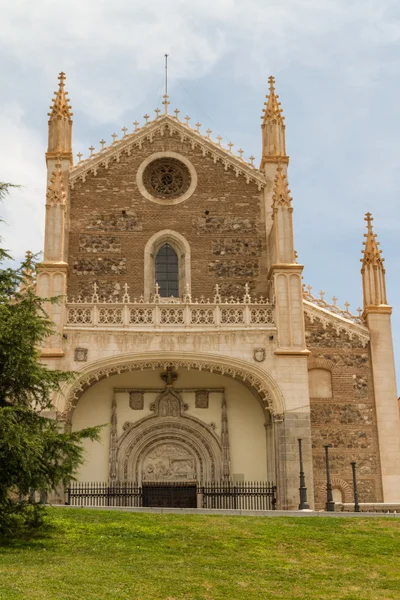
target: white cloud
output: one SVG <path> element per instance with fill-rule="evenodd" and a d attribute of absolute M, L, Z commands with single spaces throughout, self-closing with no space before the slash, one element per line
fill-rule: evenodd
<path fill-rule="evenodd" d="M 26 250 L 30 249 L 35 252 L 40 251 L 43 245 L 44 221 L 43 201 L 45 194 L 46 178 L 43 141 L 35 130 L 31 129 L 24 121 L 24 111 L 22 107 L 15 105 L 8 104 L 0 108 L 0 128 L 2 139 L 7 141 L 0 145 L 0 181 L 22 185 L 21 189 L 11 191 L 0 208 L 0 213 L 4 220 L 1 233 L 5 245 L 15 259 L 21 259 Z"/>

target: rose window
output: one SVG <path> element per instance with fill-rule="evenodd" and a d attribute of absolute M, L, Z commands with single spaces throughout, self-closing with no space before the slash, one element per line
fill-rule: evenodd
<path fill-rule="evenodd" d="M 147 190 L 152 196 L 160 198 L 171 199 L 180 197 L 189 189 L 191 182 L 191 176 L 189 171 L 185 164 L 178 160 L 169 157 L 153 160 L 145 169 L 143 175 L 143 183 Z"/>

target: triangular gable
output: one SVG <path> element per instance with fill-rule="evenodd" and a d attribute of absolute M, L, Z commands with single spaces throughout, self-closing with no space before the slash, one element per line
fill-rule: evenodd
<path fill-rule="evenodd" d="M 134 145 L 140 148 L 144 141 L 152 142 L 156 134 L 164 135 L 176 133 L 181 136 L 181 141 L 189 141 L 193 149 L 200 148 L 204 156 L 211 156 L 214 163 L 221 162 L 226 170 L 230 168 L 234 170 L 237 176 L 245 176 L 247 183 L 255 181 L 260 191 L 266 184 L 266 180 L 263 174 L 253 166 L 215 142 L 209 137 L 204 136 L 198 129 L 194 130 L 187 124 L 182 123 L 178 118 L 170 115 L 164 115 L 145 125 L 133 133 L 126 135 L 120 140 L 94 154 L 84 161 L 80 162 L 71 169 L 69 180 L 72 188 L 77 180 L 84 181 L 89 173 L 96 175 L 98 170 L 102 166 L 107 169 L 110 163 L 119 161 L 123 152 L 129 156 Z"/>

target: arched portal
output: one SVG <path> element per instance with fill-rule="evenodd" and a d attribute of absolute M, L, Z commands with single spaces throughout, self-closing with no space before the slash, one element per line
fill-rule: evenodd
<path fill-rule="evenodd" d="M 187 482 L 192 480 L 206 482 L 233 479 L 238 481 L 275 480 L 275 470 L 272 418 L 256 391 L 244 383 L 224 374 L 177 367 L 172 370 L 177 379 L 173 381 L 164 380 L 165 367 L 127 371 L 109 378 L 104 377 L 81 394 L 69 416 L 73 430 L 100 424 L 110 424 L 102 430 L 102 445 L 88 442 L 86 463 L 79 474 L 81 481 L 99 480 L 147 482 L 162 481 Z"/>

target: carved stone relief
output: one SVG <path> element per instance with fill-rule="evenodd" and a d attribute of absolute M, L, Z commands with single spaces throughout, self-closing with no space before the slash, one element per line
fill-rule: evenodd
<path fill-rule="evenodd" d="M 134 390 L 129 393 L 129 404 L 131 409 L 136 410 L 143 410 L 144 408 L 144 391 L 142 390 Z"/>
<path fill-rule="evenodd" d="M 172 393 L 167 392 L 163 397 L 159 400 L 158 413 L 160 417 L 180 417 L 180 401 L 178 397 Z"/>
<path fill-rule="evenodd" d="M 85 362 L 87 361 L 88 353 L 88 349 L 84 348 L 76 347 L 78 348 L 75 348 L 74 356 L 74 360 L 77 362 Z"/>
<path fill-rule="evenodd" d="M 207 390 L 196 390 L 195 395 L 195 407 L 197 408 L 204 409 L 208 409 L 209 405 L 209 391 Z"/>
<path fill-rule="evenodd" d="M 196 464 L 193 454 L 186 448 L 174 442 L 160 444 L 148 453 L 143 460 L 142 473 L 142 481 L 185 481 L 197 479 Z"/>

